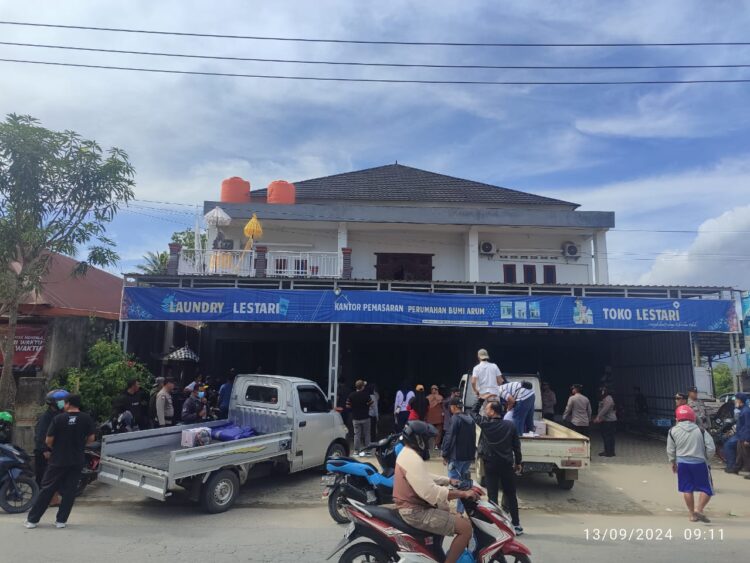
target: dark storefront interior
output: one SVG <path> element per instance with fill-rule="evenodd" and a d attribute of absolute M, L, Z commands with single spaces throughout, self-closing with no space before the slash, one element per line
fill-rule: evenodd
<path fill-rule="evenodd" d="M 691 353 L 687 333 L 506 329 L 364 325 L 341 325 L 339 381 L 351 389 L 356 378 L 378 385 L 382 400 L 382 408 L 387 411 L 397 388 L 406 380 L 412 385 L 422 383 L 427 390 L 433 383 L 449 388 L 458 384 L 463 373 L 469 373 L 476 362 L 476 350 L 485 347 L 504 373 L 511 374 L 539 374 L 542 379 L 549 382 L 558 396 L 558 410 L 562 411 L 571 383 L 581 383 L 594 404 L 596 389 L 607 379 L 624 407 L 633 404 L 633 386 L 640 386 L 653 406 L 652 416 L 665 416 L 671 405 L 671 396 L 692 381 Z M 240 373 L 266 373 L 301 377 L 314 380 L 325 390 L 328 385 L 328 361 L 329 325 L 306 325 L 215 323 L 203 327 L 201 339 L 201 372 L 222 378 L 232 366 Z"/>

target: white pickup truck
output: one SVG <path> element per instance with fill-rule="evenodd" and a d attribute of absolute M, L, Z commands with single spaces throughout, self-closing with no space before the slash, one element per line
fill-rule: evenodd
<path fill-rule="evenodd" d="M 578 478 L 578 470 L 590 468 L 590 444 L 588 438 L 562 425 L 549 420 L 544 420 L 544 435 L 529 437 L 521 437 L 521 445 L 524 473 L 541 472 L 556 476 L 559 488 L 567 490 L 571 489 Z M 542 421 L 541 389 L 539 379 L 536 375 L 506 376 L 506 381 L 528 381 L 532 383 L 535 394 L 535 421 Z M 473 408 L 477 401 L 477 397 L 468 381 L 469 375 L 463 375 L 460 385 L 461 392 L 466 410 Z M 478 459 L 477 471 L 480 481 L 483 475 L 481 464 Z"/>
<path fill-rule="evenodd" d="M 230 400 L 229 421 L 252 428 L 258 433 L 254 437 L 225 442 L 216 441 L 204 446 L 181 447 L 181 431 L 192 428 L 222 426 L 228 422 L 223 420 L 105 436 L 103 441 L 99 481 L 133 490 L 152 498 L 164 500 L 179 487 L 186 489 L 193 500 L 199 500 L 204 509 L 211 513 L 224 512 L 232 506 L 252 467 L 261 463 L 272 464 L 280 472 L 294 472 L 323 465 L 329 456 L 348 454 L 347 429 L 342 419 L 315 383 L 306 379 L 266 375 L 237 375 Z"/>

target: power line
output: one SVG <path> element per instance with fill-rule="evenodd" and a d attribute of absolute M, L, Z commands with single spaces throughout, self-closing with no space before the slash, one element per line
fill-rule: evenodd
<path fill-rule="evenodd" d="M 473 64 L 437 64 L 415 63 L 373 62 L 316 60 L 288 59 L 209 55 L 155 51 L 124 50 L 74 46 L 0 41 L 0 45 L 102 53 L 196 59 L 205 60 L 220 60 L 224 61 L 319 65 L 368 67 L 409 68 L 460 69 L 511 70 L 622 70 L 685 69 L 719 69 L 750 68 L 750 64 L 680 64 L 658 65 L 505 65 Z"/>
<path fill-rule="evenodd" d="M 662 42 L 640 43 L 633 42 L 611 43 L 547 43 L 507 42 L 469 42 L 415 41 L 368 40 L 265 36 L 221 34 L 136 29 L 40 23 L 9 21 L 0 21 L 2 25 L 96 31 L 188 37 L 194 37 L 267 41 L 314 43 L 354 44 L 380 45 L 417 46 L 478 47 L 592 47 L 596 48 L 631 47 L 681 47 L 704 46 L 749 46 L 750 42 L 740 41 L 714 42 L 705 41 L 701 42 Z"/>
<path fill-rule="evenodd" d="M 446 85 L 490 85 L 513 86 L 584 86 L 607 85 L 655 85 L 678 84 L 707 84 L 750 83 L 750 79 L 699 79 L 677 80 L 640 80 L 614 81 L 503 81 L 481 80 L 440 80 L 330 77 L 287 75 L 254 74 L 164 69 L 73 63 L 19 59 L 0 58 L 0 62 L 78 68 L 116 70 L 165 74 L 244 78 L 293 80 L 302 81 L 341 82 Z"/>

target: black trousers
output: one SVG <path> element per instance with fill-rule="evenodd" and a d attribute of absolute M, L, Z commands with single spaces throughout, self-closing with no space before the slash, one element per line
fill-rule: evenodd
<path fill-rule="evenodd" d="M 56 492 L 61 492 L 61 503 L 58 509 L 56 522 L 66 523 L 75 501 L 75 493 L 82 470 L 82 466 L 63 466 L 49 465 L 43 477 L 41 489 L 36 501 L 29 512 L 27 520 L 33 523 L 38 523 L 48 507 L 51 500 Z"/>
<path fill-rule="evenodd" d="M 608 455 L 615 455 L 615 444 L 616 422 L 607 422 L 605 421 L 600 423 L 600 429 L 604 446 L 604 453 Z"/>
<path fill-rule="evenodd" d="M 517 496 L 516 493 L 516 477 L 514 468 L 511 463 L 484 458 L 485 484 L 487 488 L 489 500 L 499 505 L 498 498 L 499 489 L 503 491 L 503 500 L 510 513 L 513 525 L 518 526 L 520 523 Z"/>
<path fill-rule="evenodd" d="M 571 424 L 570 428 L 582 435 L 589 437 L 589 426 L 579 426 Z"/>
<path fill-rule="evenodd" d="M 42 481 L 48 465 L 47 459 L 44 457 L 43 452 L 39 451 L 35 451 L 34 459 L 35 479 L 38 485 L 41 487 Z"/>

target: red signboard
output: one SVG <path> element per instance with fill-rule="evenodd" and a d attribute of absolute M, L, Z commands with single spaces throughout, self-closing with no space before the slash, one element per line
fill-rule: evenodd
<path fill-rule="evenodd" d="M 15 349 L 13 361 L 14 369 L 23 371 L 32 368 L 41 368 L 43 364 L 44 353 L 46 334 L 46 327 L 42 326 L 18 325 L 16 330 L 15 339 Z M 0 325 L 0 341 L 4 341 L 8 331 L 7 325 Z M 0 366 L 4 363 L 2 351 L 0 349 Z"/>

